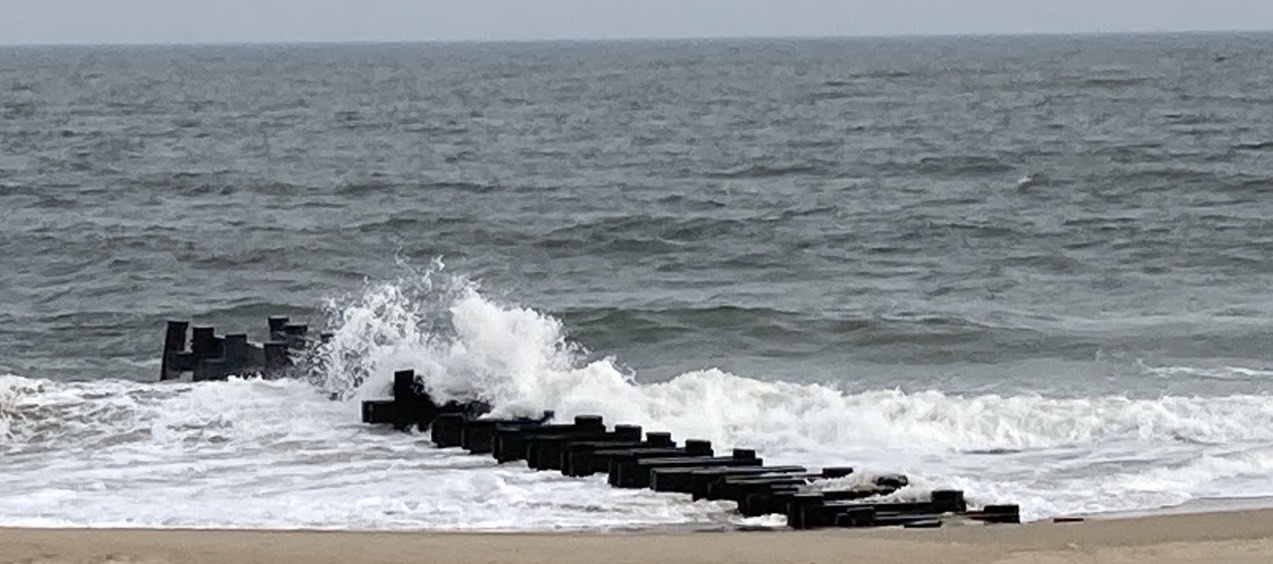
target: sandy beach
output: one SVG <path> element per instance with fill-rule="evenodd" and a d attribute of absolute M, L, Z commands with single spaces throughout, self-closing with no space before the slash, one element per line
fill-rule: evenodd
<path fill-rule="evenodd" d="M 1020 526 L 954 526 L 939 530 L 820 531 L 807 533 L 775 532 L 620 534 L 486 534 L 259 531 L 0 529 L 0 564 L 120 563 L 235 563 L 303 564 L 370 562 L 460 562 L 470 564 L 517 562 L 578 564 L 602 562 L 617 564 L 654 562 L 801 563 L 859 562 L 880 563 L 1102 563 L 1151 562 L 1165 564 L 1204 562 L 1257 563 L 1273 562 L 1273 510 L 1161 516 L 1068 524 L 1039 523 Z"/>

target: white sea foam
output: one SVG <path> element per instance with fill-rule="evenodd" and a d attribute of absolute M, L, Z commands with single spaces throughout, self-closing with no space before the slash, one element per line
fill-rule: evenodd
<path fill-rule="evenodd" d="M 1256 381 L 1265 381 L 1273 379 L 1273 370 L 1234 366 L 1202 367 L 1180 366 L 1150 366 L 1138 361 L 1138 366 L 1147 373 L 1165 379 L 1174 379 L 1189 378 L 1205 380 L 1249 382 Z"/>
<path fill-rule="evenodd" d="M 915 496 L 939 486 L 964 489 L 974 503 L 1021 502 L 1026 516 L 1149 509 L 1205 497 L 1273 495 L 1273 402 L 1264 396 L 1126 398 L 1111 396 L 1060 399 L 1037 396 L 954 395 L 935 390 L 907 393 L 891 389 L 846 393 L 833 386 L 770 382 L 711 369 L 689 372 L 659 384 L 637 384 L 608 359 L 589 360 L 567 341 L 561 322 L 532 309 L 497 303 L 466 282 L 432 272 L 409 281 L 378 285 L 328 308 L 335 339 L 320 353 L 325 369 L 315 386 L 305 382 L 241 380 L 202 384 L 143 384 L 119 381 L 60 383 L 9 376 L 0 379 L 0 524 L 118 526 L 527 529 L 723 523 L 763 527 L 768 520 L 738 520 L 723 503 L 692 503 L 683 496 L 609 489 L 600 479 L 577 480 L 432 448 L 420 436 L 365 428 L 357 423 L 357 400 L 387 396 L 392 371 L 414 367 L 433 391 L 444 397 L 482 396 L 507 415 L 553 409 L 561 416 L 600 413 L 611 423 L 637 423 L 684 438 L 710 438 L 719 448 L 754 447 L 769 462 L 856 466 L 862 474 L 904 472 L 913 484 L 898 496 Z M 345 401 L 328 401 L 334 391 Z"/>
<path fill-rule="evenodd" d="M 1 411 L 12 429 L 0 442 L 0 524 L 29 526 L 82 525 L 100 526 L 344 528 L 379 529 L 428 528 L 496 529 L 614 527 L 688 523 L 711 524 L 729 515 L 721 504 L 690 504 L 678 499 L 608 488 L 598 479 L 572 480 L 557 474 L 531 472 L 523 466 L 497 466 L 492 460 L 431 448 L 421 436 L 365 428 L 358 424 L 354 402 L 330 402 L 309 385 L 295 381 L 234 380 L 222 383 L 157 385 L 115 381 L 67 384 L 8 376 L 0 382 Z"/>
<path fill-rule="evenodd" d="M 1119 439 L 1213 442 L 1273 439 L 1273 427 L 1250 424 L 1252 420 L 1273 421 L 1273 406 L 1264 395 L 1211 398 L 1167 397 L 1140 401 L 1116 396 L 1058 399 L 1035 396 L 954 396 L 936 390 L 909 394 L 889 389 L 848 395 L 831 386 L 768 382 L 711 369 L 688 372 L 667 382 L 644 385 L 635 383 L 609 359 L 587 362 L 567 343 L 560 321 L 531 309 L 497 304 L 470 286 L 452 287 L 450 303 L 440 323 L 435 309 L 423 308 L 399 285 L 374 288 L 340 313 L 353 323 L 336 320 L 336 341 L 327 356 L 370 374 L 360 390 L 363 397 L 387 395 L 392 371 L 406 367 L 415 368 L 426 384 L 446 397 L 474 393 L 493 402 L 502 414 L 531 414 L 549 408 L 566 417 L 584 413 L 603 413 L 615 421 L 655 423 L 674 432 L 722 441 L 799 449 L 900 447 L 928 452 L 1039 449 Z M 367 335 L 394 336 L 370 343 Z M 448 327 L 431 333 L 420 327 Z"/>

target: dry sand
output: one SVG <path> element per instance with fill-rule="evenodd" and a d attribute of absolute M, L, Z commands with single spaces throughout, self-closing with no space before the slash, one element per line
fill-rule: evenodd
<path fill-rule="evenodd" d="M 1196 563 L 1273 563 L 1273 511 L 1237 511 L 1224 513 L 1161 516 L 1077 524 L 1034 524 L 1022 526 L 958 526 L 935 530 L 691 533 L 667 534 L 485 534 L 144 530 L 0 529 L 0 563 L 47 564 L 60 563 L 215 563 L 316 564 L 329 563 L 452 562 L 472 564 L 514 562 L 611 564 L 688 562 L 745 564 L 860 562 L 865 563 L 1103 563 L 1150 562 L 1157 564 Z"/>

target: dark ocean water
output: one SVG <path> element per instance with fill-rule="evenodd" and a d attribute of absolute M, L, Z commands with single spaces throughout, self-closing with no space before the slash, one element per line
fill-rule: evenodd
<path fill-rule="evenodd" d="M 1027 517 L 1109 510 L 1142 510 L 1208 498 L 1273 494 L 1273 34 L 589 43 L 0 48 L 0 493 L 0 524 L 348 528 L 551 528 L 735 522 L 733 508 L 628 492 L 429 449 L 416 436 L 374 432 L 358 425 L 356 399 L 383 395 L 388 371 L 415 366 L 432 386 L 469 385 L 503 408 L 554 409 L 562 416 L 585 412 L 760 451 L 771 463 L 852 464 L 863 472 L 905 472 L 919 488 L 958 487 L 975 502 L 1020 502 Z M 369 382 L 335 403 L 303 382 L 244 382 L 155 385 L 164 319 L 187 318 L 261 336 L 264 317 L 276 312 L 337 328 L 325 386 L 365 373 Z M 587 348 L 572 356 L 562 340 Z"/>
<path fill-rule="evenodd" d="M 186 316 L 223 326 L 256 328 L 270 311 L 310 316 L 321 301 L 403 273 L 398 261 L 421 265 L 442 256 L 449 270 L 482 282 L 488 294 L 560 316 L 572 338 L 654 380 L 710 365 L 762 377 L 1064 393 L 1267 390 L 1267 381 L 1144 381 L 1145 366 L 1265 368 L 1270 364 L 1273 224 L 1273 35 L 1163 35 L 1149 36 L 593 43 L 4 48 L 0 61 L 0 371 L 54 379 L 112 377 L 151 380 L 162 319 Z"/>

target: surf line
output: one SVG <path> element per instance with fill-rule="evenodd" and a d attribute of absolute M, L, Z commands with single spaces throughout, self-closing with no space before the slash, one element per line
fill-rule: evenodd
<path fill-rule="evenodd" d="M 937 528 L 951 522 L 968 521 L 990 524 L 1020 524 L 1019 504 L 1002 504 L 971 508 L 961 490 L 934 490 L 922 501 L 874 501 L 909 485 L 905 475 L 882 475 L 856 481 L 853 467 L 825 467 L 813 472 L 806 465 L 767 466 L 753 449 L 737 448 L 718 454 L 709 440 L 687 439 L 678 444 L 668 432 L 645 430 L 634 424 L 607 425 L 601 415 L 578 415 L 569 423 L 557 422 L 552 410 L 534 417 L 498 418 L 491 415 L 493 406 L 478 397 L 440 402 L 434 399 L 414 368 L 395 371 L 390 398 L 361 402 L 361 419 L 364 424 L 389 426 L 407 432 L 428 433 L 436 448 L 458 448 L 476 456 L 491 456 L 501 464 L 524 463 L 534 471 L 556 471 L 573 478 L 606 473 L 610 487 L 682 493 L 694 500 L 732 500 L 742 516 L 784 515 L 790 529 L 884 527 Z M 193 326 L 187 321 L 167 321 L 159 380 L 178 381 L 188 377 L 195 382 L 224 381 L 232 376 L 270 379 L 300 377 L 321 371 L 320 360 L 306 352 L 331 340 L 332 333 L 322 333 L 316 342 L 310 339 L 308 325 L 292 323 L 287 316 L 268 317 L 268 340 L 260 344 L 249 341 L 246 332 L 217 335 L 213 326 Z"/>

